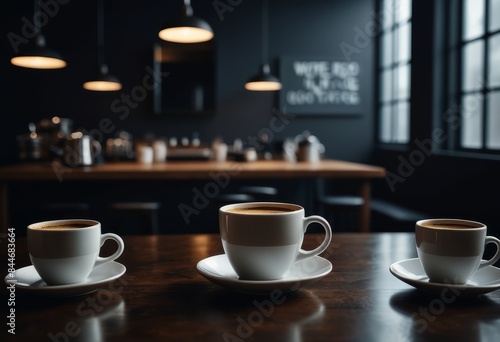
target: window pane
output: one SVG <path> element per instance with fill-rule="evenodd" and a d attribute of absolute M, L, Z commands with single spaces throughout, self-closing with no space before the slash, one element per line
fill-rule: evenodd
<path fill-rule="evenodd" d="M 393 33 L 392 31 L 388 31 L 387 33 L 383 34 L 382 38 L 382 42 L 381 55 L 382 66 L 388 66 L 393 62 L 392 53 L 393 49 L 392 45 Z"/>
<path fill-rule="evenodd" d="M 500 0 L 490 0 L 489 17 L 489 29 L 490 31 L 494 31 L 500 29 Z"/>
<path fill-rule="evenodd" d="M 484 33 L 484 0 L 464 0 L 463 3 L 463 40 L 469 40 L 479 36 Z"/>
<path fill-rule="evenodd" d="M 381 107 L 380 112 L 380 140 L 383 142 L 390 142 L 391 140 L 391 107 L 390 105 L 386 105 Z"/>
<path fill-rule="evenodd" d="M 408 23 L 398 28 L 396 37 L 397 37 L 397 45 L 398 56 L 397 58 L 399 62 L 406 62 L 410 59 L 411 51 L 411 23 Z"/>
<path fill-rule="evenodd" d="M 395 138 L 396 142 L 401 143 L 407 143 L 409 140 L 409 121 L 410 117 L 409 112 L 409 102 L 401 102 L 396 105 L 397 110 L 395 114 L 396 125 Z"/>
<path fill-rule="evenodd" d="M 484 40 L 480 40 L 464 45 L 462 57 L 463 59 L 462 71 L 463 75 L 462 84 L 462 89 L 465 91 L 475 90 L 480 89 L 483 83 L 482 74 L 483 76 L 483 67 L 484 45 Z"/>
<path fill-rule="evenodd" d="M 385 0 L 381 1 L 381 8 L 379 13 L 377 14 L 381 17 L 383 28 L 386 29 L 392 26 L 393 25 L 394 7 L 394 0 Z"/>
<path fill-rule="evenodd" d="M 487 139 L 486 143 L 488 148 L 495 149 L 500 149 L 500 91 L 494 91 L 489 96 L 489 101 L 487 111 L 487 123 L 488 121 L 487 130 Z"/>
<path fill-rule="evenodd" d="M 397 95 L 397 99 L 409 99 L 410 95 L 410 65 L 408 64 L 407 64 L 399 66 L 396 70 L 397 74 L 397 81 L 396 88 L 395 90 Z"/>
<path fill-rule="evenodd" d="M 409 128 L 410 124 L 409 115 L 410 80 L 411 42 L 411 14 L 412 0 L 379 0 L 380 6 L 377 21 L 383 21 L 383 29 L 378 41 L 380 45 L 379 72 L 380 91 L 379 98 L 379 125 L 378 140 L 384 143 L 407 143 L 409 139 Z"/>
<path fill-rule="evenodd" d="M 410 0 L 396 0 L 395 7 L 396 5 L 396 21 L 400 23 L 403 23 L 409 20 L 411 16 L 411 9 L 412 1 Z"/>
<path fill-rule="evenodd" d="M 393 73 L 391 69 L 387 69 L 389 70 L 384 70 L 381 77 L 382 83 L 381 87 L 382 91 L 381 98 L 383 102 L 387 102 L 391 100 L 392 98 L 392 83 L 393 85 L 392 79 L 392 75 Z"/>
<path fill-rule="evenodd" d="M 481 94 L 470 94 L 463 96 L 462 101 L 463 110 L 462 111 L 461 140 L 461 146 L 465 148 L 482 148 L 482 103 L 483 99 Z"/>
<path fill-rule="evenodd" d="M 489 47 L 488 66 L 489 70 L 488 77 L 488 82 L 490 87 L 496 87 L 500 86 L 500 34 L 496 34 L 489 39 Z"/>

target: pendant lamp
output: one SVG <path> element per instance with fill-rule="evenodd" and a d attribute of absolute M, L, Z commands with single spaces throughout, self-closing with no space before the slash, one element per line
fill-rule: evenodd
<path fill-rule="evenodd" d="M 108 73 L 108 67 L 105 62 L 104 53 L 104 19 L 103 0 L 97 0 L 98 4 L 97 9 L 98 22 L 97 37 L 97 67 L 98 69 L 96 74 L 82 85 L 84 89 L 92 91 L 116 91 L 121 90 L 122 86 L 118 78 Z"/>
<path fill-rule="evenodd" d="M 67 63 L 60 54 L 46 47 L 46 41 L 41 32 L 40 21 L 40 0 L 34 0 L 34 14 L 33 18 L 35 35 L 35 42 L 33 47 L 19 54 L 11 59 L 11 64 L 21 67 L 35 69 L 58 69 L 66 67 Z"/>
<path fill-rule="evenodd" d="M 268 32 L 268 22 L 269 18 L 268 9 L 268 0 L 262 0 L 262 36 L 262 50 L 261 48 L 262 57 L 260 69 L 258 74 L 248 80 L 245 86 L 246 89 L 252 91 L 276 91 L 281 89 L 282 85 L 278 78 L 272 75 L 271 72 L 270 67 L 267 61 L 268 56 L 268 47 L 269 43 Z"/>
<path fill-rule="evenodd" d="M 158 34 L 161 39 L 166 41 L 178 43 L 198 43 L 211 40 L 214 36 L 213 30 L 207 22 L 197 17 L 193 16 L 193 11 L 190 0 L 184 0 L 184 4 L 180 16 L 174 20 L 166 24 L 164 28 Z"/>

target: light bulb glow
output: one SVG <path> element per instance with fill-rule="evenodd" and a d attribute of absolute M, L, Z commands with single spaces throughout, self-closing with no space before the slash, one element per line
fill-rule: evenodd
<path fill-rule="evenodd" d="M 164 40 L 167 41 L 179 43 L 196 43 L 203 42 L 211 40 L 214 36 L 213 32 L 204 29 L 192 27 L 173 27 L 164 29 L 159 32 L 159 37 Z"/>
<path fill-rule="evenodd" d="M 281 83 L 277 82 L 269 81 L 258 81 L 254 82 L 247 82 L 244 87 L 248 90 L 255 91 L 276 91 L 281 89 L 282 87 Z"/>
<path fill-rule="evenodd" d="M 58 69 L 66 67 L 67 63 L 63 60 L 55 58 L 50 57 L 36 56 L 16 56 L 11 59 L 11 63 L 16 66 L 35 69 Z"/>
<path fill-rule="evenodd" d="M 117 91 L 122 89 L 122 85 L 120 83 L 107 81 L 88 81 L 83 84 L 83 88 L 87 90 L 96 91 Z"/>

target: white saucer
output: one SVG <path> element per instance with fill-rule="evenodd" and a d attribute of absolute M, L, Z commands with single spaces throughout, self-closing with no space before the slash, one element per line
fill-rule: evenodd
<path fill-rule="evenodd" d="M 265 281 L 239 280 L 237 275 L 230 264 L 226 254 L 221 254 L 204 259 L 198 262 L 197 269 L 205 278 L 221 286 L 240 292 L 254 294 L 267 294 L 277 289 L 286 292 L 291 292 L 299 289 L 324 277 L 332 271 L 332 264 L 327 260 L 321 257 L 317 256 L 304 260 L 293 265 L 290 271 L 282 279 Z"/>
<path fill-rule="evenodd" d="M 4 279 L 7 284 L 15 284 L 16 289 L 36 294 L 40 294 L 52 297 L 71 297 L 90 293 L 95 291 L 123 275 L 126 270 L 125 266 L 117 262 L 112 261 L 95 268 L 84 282 L 75 284 L 51 286 L 46 284 L 41 278 L 33 266 L 24 267 L 15 271 L 13 279 L 8 274 Z"/>
<path fill-rule="evenodd" d="M 452 290 L 456 295 L 473 296 L 480 295 L 500 289 L 500 268 L 489 266 L 477 271 L 466 284 L 460 285 L 437 283 L 430 282 L 424 271 L 418 258 L 414 258 L 397 262 L 391 265 L 389 269 L 392 274 L 399 279 L 408 284 L 424 291 L 435 294 L 441 294 L 444 288 Z"/>

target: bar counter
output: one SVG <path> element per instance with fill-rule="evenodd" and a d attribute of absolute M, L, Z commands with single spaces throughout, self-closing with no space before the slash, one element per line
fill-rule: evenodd
<path fill-rule="evenodd" d="M 323 160 L 317 163 L 299 162 L 294 163 L 280 160 L 242 162 L 228 161 L 224 162 L 208 161 L 169 161 L 164 163 L 144 164 L 133 162 L 111 162 L 85 167 L 71 168 L 58 162 L 46 163 L 31 163 L 13 165 L 0 168 L 0 180 L 94 180 L 119 180 L 142 179 L 210 179 L 210 173 L 227 172 L 233 179 L 272 178 L 358 178 L 364 179 L 381 178 L 386 174 L 384 168 L 376 166 L 336 160 Z"/>
<path fill-rule="evenodd" d="M 309 180 L 322 178 L 327 179 L 350 179 L 357 183 L 357 193 L 364 199 L 359 221 L 361 231 L 368 231 L 370 226 L 370 210 L 371 180 L 385 177 L 385 169 L 381 167 L 338 160 L 323 160 L 317 163 L 299 162 L 294 163 L 281 160 L 245 162 L 229 161 L 225 162 L 207 161 L 171 161 L 146 165 L 133 162 L 104 163 L 96 166 L 72 168 L 57 162 L 45 163 L 29 163 L 0 167 L 0 198 L 1 228 L 3 232 L 9 225 L 9 184 L 13 182 L 44 181 L 55 182 L 92 181 L 104 181 L 115 182 L 133 180 L 213 180 L 218 177 L 224 177 L 229 180 L 250 179 L 304 179 Z M 311 198 L 315 189 L 309 189 Z"/>
<path fill-rule="evenodd" d="M 500 328 L 500 290 L 477 296 L 466 296 L 450 291 L 436 295 L 428 294 L 401 281 L 389 272 L 390 264 L 416 256 L 414 235 L 410 233 L 334 233 L 330 247 L 320 256 L 333 264 L 333 270 L 322 278 L 291 292 L 273 292 L 259 295 L 242 293 L 218 285 L 204 278 L 196 268 L 198 261 L 223 253 L 219 234 L 199 234 L 148 236 L 124 236 L 125 252 L 117 261 L 126 267 L 126 273 L 92 293 L 69 298 L 54 298 L 15 289 L 15 335 L 8 334 L 9 325 L 2 324 L 3 341 L 264 341 L 475 341 L 497 341 Z M 16 269 L 30 265 L 24 237 L 16 240 Z M 322 235 L 306 234 L 305 248 L 316 246 Z M 8 290 L 2 286 L 3 320 L 6 322 Z M 2 269 L 7 275 L 5 247 L 2 251 Z"/>

